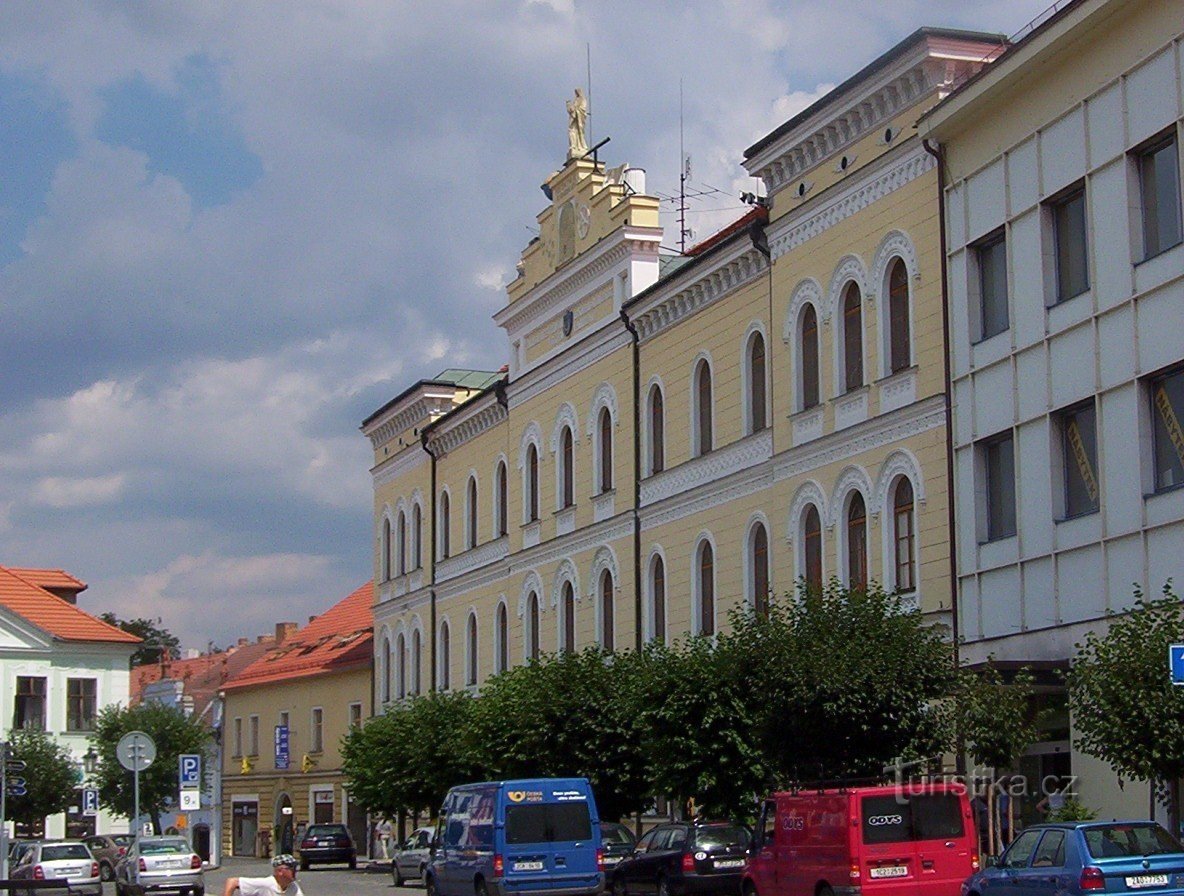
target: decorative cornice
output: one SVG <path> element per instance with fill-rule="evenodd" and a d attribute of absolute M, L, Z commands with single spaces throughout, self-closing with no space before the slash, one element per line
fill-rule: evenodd
<path fill-rule="evenodd" d="M 771 459 L 773 445 L 771 428 L 761 432 L 691 460 L 643 480 L 641 484 L 641 503 L 644 507 L 710 484 Z"/>
<path fill-rule="evenodd" d="M 751 282 L 768 269 L 767 260 L 747 242 L 740 242 L 734 255 L 724 257 L 714 266 L 706 269 L 692 281 L 680 287 L 672 287 L 672 292 L 661 290 L 646 302 L 643 310 L 637 310 L 631 317 L 637 328 L 640 340 L 644 341 Z"/>
<path fill-rule="evenodd" d="M 375 489 L 387 484 L 401 476 L 415 469 L 428 461 L 428 457 L 418 443 L 404 449 L 394 456 L 385 460 L 379 465 L 372 469 L 372 484 Z"/>
<path fill-rule="evenodd" d="M 632 531 L 632 522 L 630 517 L 624 514 L 610 520 L 584 527 L 567 536 L 551 539 L 539 545 L 512 555 L 508 559 L 510 573 L 515 574 L 532 567 L 540 567 L 563 558 L 568 557 L 613 540 L 629 536 Z"/>
<path fill-rule="evenodd" d="M 422 394 L 411 403 L 400 410 L 394 411 L 384 420 L 368 429 L 366 434 L 375 450 L 400 433 L 405 431 L 418 421 L 426 419 L 436 419 L 454 408 L 455 387 L 447 387 L 451 390 L 447 395 L 429 394 Z"/>
<path fill-rule="evenodd" d="M 504 536 L 498 539 L 484 543 L 447 559 L 438 562 L 436 568 L 437 581 L 441 583 L 488 565 L 508 555 L 509 539 Z"/>
<path fill-rule="evenodd" d="M 433 430 L 428 440 L 428 446 L 434 455 L 438 457 L 453 450 L 506 420 L 508 416 L 506 408 L 497 400 L 495 395 L 489 394 L 486 398 L 470 411 L 458 415 L 455 420 L 450 419 L 437 430 Z"/>
<path fill-rule="evenodd" d="M 719 507 L 739 499 L 766 490 L 772 483 L 772 470 L 769 461 L 738 472 L 700 487 L 694 495 L 678 494 L 662 502 L 642 509 L 641 530 L 647 531 L 696 514 Z"/>
<path fill-rule="evenodd" d="M 545 362 L 533 368 L 520 378 L 511 381 L 507 389 L 508 404 L 512 410 L 557 386 L 576 374 L 596 364 L 616 351 L 627 348 L 630 343 L 630 336 L 618 319 L 614 319 L 611 323 L 603 328 L 584 344 L 565 351 L 550 362 Z"/>
<path fill-rule="evenodd" d="M 823 466 L 855 456 L 861 453 L 888 445 L 944 425 L 945 421 L 944 396 L 937 395 L 903 409 L 879 416 L 849 429 L 831 433 L 800 447 L 793 448 L 778 456 L 774 462 L 773 477 L 777 481 L 802 475 Z"/>
<path fill-rule="evenodd" d="M 769 227 L 770 252 L 775 259 L 810 240 L 934 168 L 936 160 L 918 143 L 915 148 L 890 167 L 869 178 L 861 178 L 838 192 L 834 198 L 803 218 L 789 214 Z"/>

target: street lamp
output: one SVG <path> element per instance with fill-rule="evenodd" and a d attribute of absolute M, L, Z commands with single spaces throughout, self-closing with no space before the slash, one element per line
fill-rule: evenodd
<path fill-rule="evenodd" d="M 82 761 L 84 771 L 88 777 L 94 774 L 97 769 L 99 756 L 93 745 L 90 745 Z"/>

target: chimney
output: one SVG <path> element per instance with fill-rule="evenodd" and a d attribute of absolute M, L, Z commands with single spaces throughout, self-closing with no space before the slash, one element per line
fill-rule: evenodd
<path fill-rule="evenodd" d="M 298 624 L 294 622 L 278 622 L 275 626 L 275 632 L 274 637 L 276 645 L 282 645 L 287 638 L 296 632 Z"/>
<path fill-rule="evenodd" d="M 237 646 L 241 647 L 245 647 L 249 643 L 249 639 L 245 637 L 240 637 L 237 642 Z"/>
<path fill-rule="evenodd" d="M 310 615 L 308 618 L 308 623 L 311 623 L 310 624 L 318 618 L 316 615 Z"/>

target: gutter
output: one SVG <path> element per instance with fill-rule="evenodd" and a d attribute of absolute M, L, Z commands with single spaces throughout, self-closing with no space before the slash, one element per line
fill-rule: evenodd
<path fill-rule="evenodd" d="M 635 648 L 640 654 L 643 647 L 643 619 L 640 508 L 641 484 L 640 403 L 640 380 L 639 333 L 623 307 L 620 312 L 620 320 L 631 335 L 632 359 L 633 430 L 633 557 Z"/>
<path fill-rule="evenodd" d="M 436 579 L 437 475 L 437 457 L 428 446 L 428 426 L 421 431 L 421 446 L 431 459 L 430 464 L 430 516 L 429 531 L 430 535 L 427 546 L 429 567 L 430 623 L 429 651 L 430 655 L 429 689 L 433 692 L 437 690 L 437 593 L 435 587 Z"/>

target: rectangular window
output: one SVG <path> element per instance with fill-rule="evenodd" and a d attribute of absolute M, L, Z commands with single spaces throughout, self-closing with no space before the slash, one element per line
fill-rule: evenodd
<path fill-rule="evenodd" d="M 985 477 L 987 510 L 986 519 L 988 541 L 1014 536 L 1016 532 L 1016 504 L 1015 481 L 1014 436 L 1010 433 L 984 442 L 981 447 Z"/>
<path fill-rule="evenodd" d="M 67 731 L 94 731 L 97 705 L 97 679 L 76 679 L 72 678 L 67 680 Z"/>
<path fill-rule="evenodd" d="M 973 246 L 977 266 L 978 306 L 978 340 L 986 339 L 1005 331 L 1009 328 L 1006 238 L 1005 230 L 1001 227 Z"/>
<path fill-rule="evenodd" d="M 1055 301 L 1059 303 L 1085 292 L 1089 288 L 1086 216 L 1086 199 L 1084 183 L 1079 183 L 1048 203 L 1052 226 L 1055 257 Z"/>
<path fill-rule="evenodd" d="M 233 721 L 233 757 L 242 757 L 243 736 L 243 729 L 241 717 L 236 717 Z"/>
<path fill-rule="evenodd" d="M 290 727 L 290 716 L 289 712 L 285 711 L 281 711 L 279 714 L 279 720 L 278 724 L 284 727 Z"/>
<path fill-rule="evenodd" d="M 351 703 L 349 706 L 349 724 L 351 728 L 356 728 L 361 726 L 362 720 L 362 703 Z"/>
<path fill-rule="evenodd" d="M 323 709 L 318 707 L 313 709 L 311 719 L 310 748 L 310 752 L 322 752 L 323 748 Z"/>
<path fill-rule="evenodd" d="M 46 679 L 42 677 L 32 677 L 18 676 L 13 726 L 13 728 L 46 730 Z"/>
<path fill-rule="evenodd" d="M 259 755 L 259 718 L 256 714 L 249 717 L 249 751 L 248 755 L 255 756 Z"/>
<path fill-rule="evenodd" d="M 1096 409 L 1092 401 L 1061 412 L 1058 416 L 1063 466 L 1064 518 L 1069 518 L 1097 512 L 1100 504 L 1100 489 L 1097 470 L 1096 421 Z"/>
<path fill-rule="evenodd" d="M 1154 465 L 1154 487 L 1156 491 L 1173 489 L 1184 485 L 1184 427 L 1181 422 L 1184 417 L 1184 367 L 1152 379 L 1150 385 Z"/>
<path fill-rule="evenodd" d="M 1143 259 L 1151 258 L 1181 242 L 1181 203 L 1177 141 L 1174 133 L 1158 138 L 1136 154 L 1140 190 L 1143 239 Z"/>

